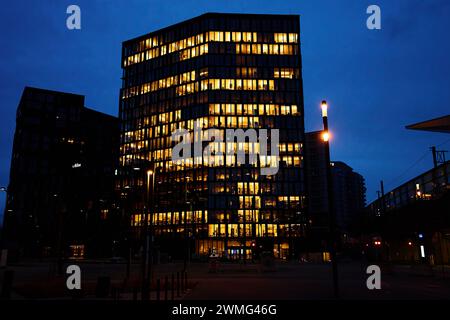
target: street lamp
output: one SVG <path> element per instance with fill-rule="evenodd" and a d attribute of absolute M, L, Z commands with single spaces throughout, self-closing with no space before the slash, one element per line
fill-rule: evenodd
<path fill-rule="evenodd" d="M 339 295 L 338 272 L 336 256 L 336 244 L 335 223 L 334 200 L 333 196 L 332 175 L 331 171 L 330 148 L 329 143 L 330 137 L 328 125 L 328 104 L 324 99 L 321 103 L 323 125 L 323 129 L 322 138 L 324 143 L 325 151 L 326 165 L 327 183 L 328 205 L 329 234 L 329 246 L 332 265 L 333 283 L 334 296 L 338 299 Z"/>
<path fill-rule="evenodd" d="M 147 212 L 149 213 L 150 217 L 150 222 L 148 230 L 149 244 L 148 254 L 149 258 L 148 267 L 148 276 L 151 282 L 151 268 L 153 261 L 153 223 L 154 215 L 153 215 L 155 208 L 155 187 L 156 169 L 152 170 L 153 169 L 149 169 L 147 172 Z M 152 183 L 151 181 L 152 189 L 152 198 L 151 204 L 152 208 L 151 211 L 149 207 L 150 193 L 149 187 L 150 185 L 150 176 L 152 179 Z"/>
<path fill-rule="evenodd" d="M 189 205 L 190 212 L 186 210 L 184 217 L 184 239 L 185 249 L 183 263 L 183 271 L 186 272 L 188 259 L 190 263 L 190 236 L 187 230 L 188 225 L 187 224 L 187 220 L 188 212 L 190 213 L 190 217 L 191 223 L 190 223 L 192 230 L 194 229 L 193 222 L 192 223 L 193 215 L 193 198 L 188 199 L 188 183 L 190 179 L 191 178 L 187 175 L 186 174 L 185 181 L 185 199 L 186 205 Z"/>
<path fill-rule="evenodd" d="M 322 117 L 327 117 L 328 104 L 327 103 L 324 99 L 321 104 L 322 113 Z"/>
<path fill-rule="evenodd" d="M 151 276 L 152 252 L 153 248 L 152 244 L 153 240 L 152 233 L 152 222 L 153 218 L 151 212 L 149 203 L 150 199 L 150 180 L 152 177 L 152 192 L 154 193 L 155 172 L 151 169 L 146 171 L 146 183 L 145 204 L 144 209 L 145 207 L 144 221 L 143 228 L 144 226 L 143 234 L 145 235 L 144 240 L 143 256 L 142 277 L 143 293 L 147 294 L 147 290 L 150 290 L 151 280 Z"/>
<path fill-rule="evenodd" d="M 5 208 L 7 207 L 8 201 L 8 192 L 7 187 L 0 187 L 0 192 L 5 192 L 6 197 L 5 202 Z M 7 212 L 12 212 L 12 210 L 11 209 L 7 209 Z"/>

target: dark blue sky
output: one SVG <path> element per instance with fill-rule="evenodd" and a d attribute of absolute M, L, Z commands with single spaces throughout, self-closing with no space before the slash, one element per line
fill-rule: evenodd
<path fill-rule="evenodd" d="M 7 185 L 15 123 L 15 112 L 23 87 L 27 85 L 82 94 L 86 95 L 86 106 L 117 116 L 121 72 L 120 65 L 121 42 L 125 40 L 207 12 L 278 13 L 300 14 L 305 104 L 305 121 L 307 131 L 321 129 L 320 101 L 325 98 L 330 102 L 330 126 L 333 134 L 332 147 L 332 158 L 346 162 L 366 178 L 369 201 L 374 198 L 380 179 L 384 179 L 388 190 L 431 167 L 431 153 L 411 167 L 433 144 L 448 149 L 450 144 L 448 135 L 404 130 L 405 125 L 450 113 L 450 68 L 448 32 L 450 28 L 450 1 L 444 0 L 345 0 L 339 1 L 311 0 L 273 1 L 259 0 L 239 1 L 235 0 L 217 1 L 190 0 L 152 1 L 125 0 L 85 1 L 78 0 L 32 1 L 17 0 L 1 7 L 0 16 L 1 49 L 0 56 L 0 186 Z M 82 15 L 82 31 L 69 31 L 66 27 L 66 7 L 71 4 L 80 5 Z M 366 7 L 371 4 L 380 5 L 382 15 L 382 30 L 371 31 L 366 28 Z M 0 194 L 0 209 L 3 213 L 4 194 Z"/>

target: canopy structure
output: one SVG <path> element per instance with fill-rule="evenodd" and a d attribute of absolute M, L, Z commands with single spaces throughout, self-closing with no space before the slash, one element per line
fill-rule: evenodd
<path fill-rule="evenodd" d="M 450 133 L 450 115 L 445 116 L 413 124 L 406 126 L 407 129 L 416 130 L 417 130 L 446 133 Z"/>

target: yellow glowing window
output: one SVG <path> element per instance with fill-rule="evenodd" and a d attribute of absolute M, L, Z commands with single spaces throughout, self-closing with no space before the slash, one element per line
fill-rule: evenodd
<path fill-rule="evenodd" d="M 228 236 L 231 237 L 237 237 L 239 236 L 238 231 L 238 225 L 236 224 L 228 224 Z"/>
<path fill-rule="evenodd" d="M 208 75 L 208 68 L 202 68 L 200 71 L 199 76 L 202 77 L 207 77 Z"/>
<path fill-rule="evenodd" d="M 297 43 L 298 41 L 298 34 L 296 33 L 289 33 L 289 42 L 292 43 Z"/>
<path fill-rule="evenodd" d="M 267 235 L 270 236 L 277 237 L 277 225 L 275 224 L 268 224 L 267 227 Z"/>
<path fill-rule="evenodd" d="M 269 51 L 271 54 L 275 54 L 275 55 L 279 54 L 279 46 L 277 45 L 270 45 L 269 50 Z"/>
<path fill-rule="evenodd" d="M 218 237 L 219 235 L 219 225 L 217 224 L 209 224 L 208 229 L 208 236 L 211 237 Z"/>
<path fill-rule="evenodd" d="M 245 225 L 245 235 L 248 236 L 252 236 L 252 225 L 247 225 L 249 224 Z"/>
<path fill-rule="evenodd" d="M 274 78 L 290 78 L 290 79 L 294 78 L 295 73 L 293 68 L 274 68 Z"/>
<path fill-rule="evenodd" d="M 241 32 L 232 32 L 232 41 L 235 42 L 240 42 L 242 38 L 241 37 Z"/>
<path fill-rule="evenodd" d="M 275 33 L 274 36 L 274 41 L 277 43 L 284 43 L 289 42 L 287 41 L 288 37 L 286 33 Z"/>
<path fill-rule="evenodd" d="M 262 50 L 261 52 L 261 45 L 259 44 L 253 44 L 252 47 L 252 54 L 261 54 Z"/>
<path fill-rule="evenodd" d="M 250 32 L 242 32 L 242 38 L 243 42 L 251 42 L 252 40 L 252 33 Z"/>
<path fill-rule="evenodd" d="M 266 225 L 264 224 L 256 224 L 256 236 L 259 237 L 264 237 L 266 234 Z"/>

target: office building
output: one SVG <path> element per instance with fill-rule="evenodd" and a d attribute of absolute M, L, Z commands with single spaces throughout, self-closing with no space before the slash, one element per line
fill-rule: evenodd
<path fill-rule="evenodd" d="M 269 251 L 279 258 L 290 258 L 300 251 L 306 225 L 304 176 L 303 169 L 303 146 L 304 134 L 299 15 L 266 15 L 209 13 L 124 42 L 122 50 L 123 83 L 120 93 L 120 116 L 121 130 L 120 153 L 120 179 L 116 186 L 121 198 L 121 205 L 129 214 L 132 233 L 137 235 L 133 248 L 139 251 L 141 231 L 152 222 L 152 232 L 155 236 L 154 249 L 175 257 L 182 256 L 188 252 L 189 256 L 206 256 L 215 254 L 233 259 L 249 259 L 264 251 Z M 261 169 L 273 163 L 275 154 L 259 155 L 257 162 L 240 161 L 238 157 L 226 154 L 226 150 L 244 150 L 248 154 L 248 150 L 260 152 L 260 142 L 244 141 L 213 142 L 210 156 L 190 156 L 176 163 L 172 158 L 172 149 L 176 143 L 170 139 L 174 131 L 183 127 L 192 136 L 196 124 L 204 130 L 216 129 L 223 134 L 229 129 L 255 129 L 260 138 L 262 129 L 279 129 L 279 171 L 273 175 L 263 175 Z M 202 148 L 209 144 L 203 141 Z"/>
<path fill-rule="evenodd" d="M 9 257 L 13 259 L 23 256 L 54 256 L 77 257 L 111 255 L 114 232 L 111 213 L 114 193 L 114 172 L 118 149 L 119 126 L 117 118 L 84 107 L 84 96 L 80 95 L 34 88 L 25 87 L 17 110 L 16 123 L 6 206 L 4 216 L 3 245 L 9 249 Z"/>

